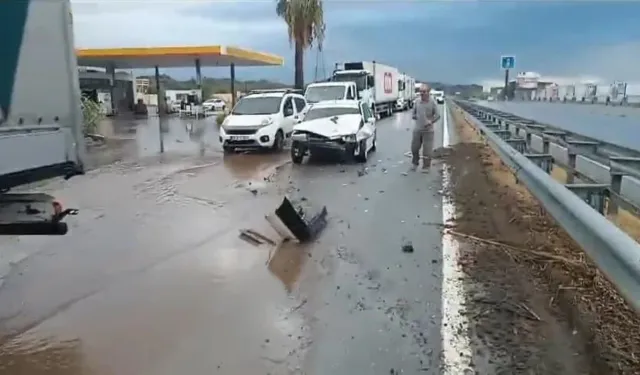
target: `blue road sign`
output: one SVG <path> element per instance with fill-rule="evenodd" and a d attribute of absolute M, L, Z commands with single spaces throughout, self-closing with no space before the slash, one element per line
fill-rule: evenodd
<path fill-rule="evenodd" d="M 502 56 L 501 59 L 501 68 L 504 69 L 514 69 L 515 67 L 515 56 Z"/>

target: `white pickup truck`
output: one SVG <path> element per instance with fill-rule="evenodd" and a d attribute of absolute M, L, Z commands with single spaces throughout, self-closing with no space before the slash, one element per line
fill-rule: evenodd
<path fill-rule="evenodd" d="M 59 176 L 68 177 L 83 173 L 84 147 L 83 123 L 77 64 L 73 37 L 71 7 L 69 0 L 49 0 L 45 1 L 0 1 L 0 21 L 5 31 L 3 38 L 4 55 L 0 62 L 0 235 L 51 234 L 66 234 L 67 226 L 61 221 L 67 214 L 75 214 L 77 210 L 64 210 L 51 196 L 44 194 L 32 194 L 6 193 L 12 188 Z"/>

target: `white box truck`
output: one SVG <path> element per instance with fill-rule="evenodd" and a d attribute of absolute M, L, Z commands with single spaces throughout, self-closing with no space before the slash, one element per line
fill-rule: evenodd
<path fill-rule="evenodd" d="M 402 111 L 413 108 L 415 98 L 416 96 L 414 86 L 415 88 L 415 79 L 406 74 L 400 74 L 398 82 L 399 92 L 399 97 L 396 102 L 395 109 L 399 111 Z"/>
<path fill-rule="evenodd" d="M 355 81 L 358 91 L 359 98 L 370 104 L 373 112 L 379 117 L 383 117 L 392 115 L 394 107 L 399 96 L 398 85 L 398 80 L 400 75 L 397 69 L 374 61 L 371 62 L 362 61 L 358 62 L 337 63 L 336 68 L 332 74 L 331 81 L 347 82 Z"/>
<path fill-rule="evenodd" d="M 3 57 L 0 62 L 0 235 L 53 234 L 66 234 L 67 226 L 61 221 L 67 214 L 75 214 L 77 210 L 64 210 L 54 198 L 46 194 L 30 194 L 8 193 L 11 188 L 60 176 L 69 177 L 83 173 L 84 147 L 83 123 L 77 65 L 73 36 L 70 0 L 49 0 L 45 1 L 0 1 L 0 27 L 3 37 Z"/>

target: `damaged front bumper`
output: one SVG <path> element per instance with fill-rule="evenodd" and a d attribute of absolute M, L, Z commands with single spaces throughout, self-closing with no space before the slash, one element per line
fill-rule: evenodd
<path fill-rule="evenodd" d="M 306 153 L 307 151 L 311 153 L 333 152 L 340 153 L 353 153 L 355 150 L 357 141 L 355 135 L 344 136 L 339 138 L 330 138 L 310 133 L 294 133 L 292 136 L 293 147 L 297 147 Z"/>

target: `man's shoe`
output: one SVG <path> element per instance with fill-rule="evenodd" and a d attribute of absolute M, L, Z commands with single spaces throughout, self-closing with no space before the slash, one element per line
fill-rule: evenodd
<path fill-rule="evenodd" d="M 413 165 L 409 168 L 409 172 L 414 172 L 416 171 L 418 166 L 417 165 Z"/>

